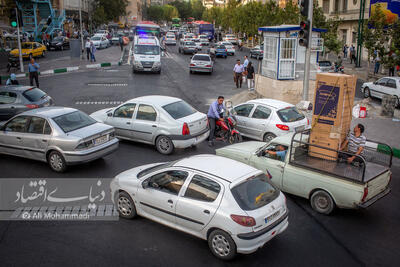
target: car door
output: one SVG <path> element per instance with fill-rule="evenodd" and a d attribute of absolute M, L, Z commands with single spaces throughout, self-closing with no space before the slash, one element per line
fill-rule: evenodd
<path fill-rule="evenodd" d="M 132 127 L 134 139 L 142 141 L 148 143 L 152 143 L 154 135 L 157 130 L 158 124 L 158 115 L 154 107 L 150 105 L 146 104 L 140 104 L 137 111 L 135 120 L 133 122 L 133 127 Z"/>
<path fill-rule="evenodd" d="M 396 91 L 397 87 L 396 84 L 396 80 L 389 78 L 388 79 L 385 86 L 383 86 L 383 95 L 396 95 L 397 89 Z"/>
<path fill-rule="evenodd" d="M 269 132 L 269 126 L 272 110 L 267 107 L 261 105 L 257 105 L 253 112 L 250 114 L 251 119 L 249 119 L 247 127 L 251 134 L 254 138 L 259 140 L 263 140 L 263 137 L 264 133 Z"/>
<path fill-rule="evenodd" d="M 142 186 L 139 186 L 136 197 L 138 201 L 139 208 L 149 217 L 163 223 L 176 224 L 175 209 L 179 193 L 189 174 L 188 172 L 174 169 L 169 170 L 164 170 L 152 175 L 144 180 Z"/>
<path fill-rule="evenodd" d="M 176 205 L 176 225 L 185 229 L 185 230 L 199 232 L 209 223 L 214 216 L 221 202 L 223 195 L 223 185 L 211 178 L 202 174 L 195 173 L 188 184 L 184 193 L 180 196 Z"/>
<path fill-rule="evenodd" d="M 0 132 L 0 149 L 6 153 L 18 156 L 24 156 L 23 144 L 22 140 L 26 133 L 26 128 L 29 121 L 29 117 L 25 116 L 17 116 L 7 123 Z"/>
<path fill-rule="evenodd" d="M 36 159 L 41 158 L 39 159 L 46 160 L 46 151 L 51 138 L 52 131 L 50 126 L 48 122 L 43 118 L 32 116 L 29 121 L 27 128 L 26 133 L 22 138 L 22 142 L 24 147 L 25 153 L 25 157 Z"/>
<path fill-rule="evenodd" d="M 249 123 L 249 116 L 254 107 L 254 104 L 250 104 L 246 103 L 237 106 L 233 109 L 237 122 L 237 128 L 242 134 L 251 136 L 251 131 L 247 128 Z"/>
<path fill-rule="evenodd" d="M 253 155 L 250 160 L 250 165 L 262 171 L 268 175 L 266 176 L 270 176 L 271 182 L 280 189 L 282 189 L 283 183 L 283 179 L 284 169 L 286 164 L 286 160 L 288 156 L 287 154 L 284 162 L 279 157 L 269 155 L 266 151 L 269 150 L 276 150 L 276 147 L 280 144 L 273 143 L 268 145 L 266 149 L 258 155 Z"/>
<path fill-rule="evenodd" d="M 16 110 L 17 94 L 13 92 L 6 91 L 2 91 L 1 93 L 0 91 L 0 121 L 8 120 L 9 119 L 15 115 L 16 115 Z"/>
<path fill-rule="evenodd" d="M 370 88 L 371 96 L 376 97 L 381 99 L 383 96 L 384 87 L 386 86 L 387 78 L 381 78 L 372 86 L 371 87 L 373 88 Z"/>
<path fill-rule="evenodd" d="M 107 117 L 106 123 L 114 127 L 115 129 L 116 135 L 123 138 L 131 139 L 133 138 L 132 127 L 133 123 L 133 119 L 132 119 L 135 112 L 136 107 L 136 103 L 127 103 L 115 109 L 111 117 Z"/>

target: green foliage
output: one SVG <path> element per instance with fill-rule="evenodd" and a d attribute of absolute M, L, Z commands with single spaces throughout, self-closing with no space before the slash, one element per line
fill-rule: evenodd
<path fill-rule="evenodd" d="M 203 5 L 201 0 L 192 0 L 191 2 L 190 0 L 192 12 L 192 17 L 193 17 L 198 20 L 202 18 L 203 12 L 205 11 L 205 7 Z"/>
<path fill-rule="evenodd" d="M 93 18 L 95 25 L 98 25 L 112 21 L 116 21 L 122 16 L 126 15 L 126 8 L 128 4 L 128 0 L 94 0 L 93 5 L 94 9 L 94 13 Z"/>
<path fill-rule="evenodd" d="M 158 23 L 162 21 L 164 17 L 164 11 L 162 6 L 156 5 L 151 5 L 147 10 L 147 15 L 149 20 L 154 21 Z"/>
<path fill-rule="evenodd" d="M 179 15 L 180 18 L 184 20 L 192 16 L 192 9 L 191 2 L 189 1 L 182 1 L 176 0 L 176 1 L 169 3 L 171 5 L 177 8 Z"/>
<path fill-rule="evenodd" d="M 211 23 L 214 23 L 215 21 L 215 26 L 218 27 L 222 25 L 223 12 L 223 8 L 219 7 L 213 7 L 209 9 L 207 9 L 203 12 L 202 19 Z"/>
<path fill-rule="evenodd" d="M 173 19 L 171 18 L 179 17 L 179 14 L 177 8 L 171 5 L 164 5 L 163 7 L 162 5 L 163 15 L 163 19 L 167 21 L 171 21 Z"/>
<path fill-rule="evenodd" d="M 106 14 L 103 6 L 98 6 L 94 11 L 94 13 L 92 17 L 93 19 L 93 23 L 95 26 L 99 26 L 103 24 L 107 23 Z"/>

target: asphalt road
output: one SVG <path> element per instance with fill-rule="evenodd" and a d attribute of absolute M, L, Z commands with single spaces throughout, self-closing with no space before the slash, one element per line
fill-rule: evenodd
<path fill-rule="evenodd" d="M 255 253 L 250 255 L 240 255 L 233 262 L 223 263 L 212 256 L 206 242 L 142 218 L 131 221 L 122 219 L 116 222 L 21 222 L 0 221 L 0 266 L 52 266 L 56 265 L 79 266 L 269 266 L 396 266 L 400 261 L 400 235 L 400 214 L 399 165 L 393 166 L 392 193 L 366 210 L 337 210 L 330 216 L 317 215 L 310 207 L 307 200 L 288 195 L 289 219 L 289 228 Z M 240 92 L 233 84 L 232 71 L 236 58 L 243 58 L 243 52 L 227 59 L 217 59 L 214 72 L 211 76 L 207 74 L 189 74 L 188 67 L 190 56 L 178 55 L 176 47 L 168 47 L 168 54 L 163 59 L 163 67 L 161 75 L 151 74 L 133 74 L 129 65 L 95 71 L 88 71 L 45 77 L 41 77 L 41 87 L 60 105 L 78 108 L 88 113 L 111 106 L 103 103 L 111 101 L 124 101 L 139 96 L 151 94 L 158 94 L 181 97 L 201 111 L 207 112 L 208 106 L 218 95 L 230 96 Z M 172 160 L 196 154 L 216 152 L 204 143 L 195 148 L 180 150 L 170 156 L 160 155 L 152 146 L 122 141 L 117 152 L 104 158 L 88 164 L 72 167 L 64 174 L 53 173 L 45 163 L 8 156 L 0 155 L 1 178 L 84 178 L 113 177 L 124 170 L 144 164 Z M 225 144 L 216 144 L 219 148 Z"/>

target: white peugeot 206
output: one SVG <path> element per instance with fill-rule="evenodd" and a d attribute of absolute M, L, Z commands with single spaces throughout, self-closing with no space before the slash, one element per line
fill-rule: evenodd
<path fill-rule="evenodd" d="M 197 155 L 172 162 L 149 164 L 131 169 L 117 175 L 112 181 L 110 186 L 113 200 L 117 207 L 121 217 L 130 219 L 139 215 L 168 226 L 208 241 L 209 248 L 216 257 L 225 260 L 233 259 L 237 253 L 249 254 L 260 248 L 271 239 L 285 230 L 288 226 L 288 214 L 285 195 L 277 189 L 262 172 L 248 165 L 226 158 L 213 155 Z"/>

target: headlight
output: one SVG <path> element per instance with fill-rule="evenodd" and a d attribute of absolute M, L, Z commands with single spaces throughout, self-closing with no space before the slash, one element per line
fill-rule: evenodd
<path fill-rule="evenodd" d="M 134 65 L 137 66 L 142 66 L 141 62 L 139 61 L 134 61 Z"/>

